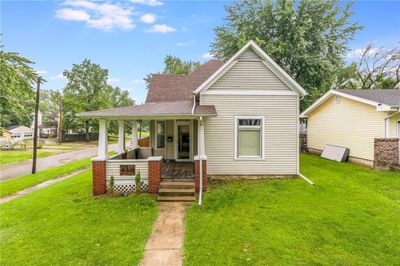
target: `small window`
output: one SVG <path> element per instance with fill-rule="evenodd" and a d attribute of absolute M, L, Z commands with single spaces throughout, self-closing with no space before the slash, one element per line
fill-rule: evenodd
<path fill-rule="evenodd" d="M 236 118 L 236 158 L 250 158 L 259 159 L 263 158 L 263 118 Z"/>
<path fill-rule="evenodd" d="M 157 121 L 156 126 L 156 146 L 157 149 L 164 149 L 165 147 L 165 121 Z"/>

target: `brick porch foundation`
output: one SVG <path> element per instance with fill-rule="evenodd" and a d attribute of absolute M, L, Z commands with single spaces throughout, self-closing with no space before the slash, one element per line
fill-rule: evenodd
<path fill-rule="evenodd" d="M 374 170 L 389 170 L 393 166 L 399 165 L 399 138 L 375 138 L 374 143 Z"/>
<path fill-rule="evenodd" d="M 196 192 L 199 192 L 200 186 L 200 161 L 198 157 L 196 155 L 195 162 L 195 188 Z M 203 192 L 207 191 L 207 160 L 206 158 L 202 160 L 202 168 L 203 176 L 202 174 L 203 179 L 202 190 Z"/>
<path fill-rule="evenodd" d="M 155 194 L 157 194 L 159 190 L 162 174 L 162 157 L 160 156 L 157 156 L 153 157 L 149 157 L 148 160 L 148 193 Z"/>
<path fill-rule="evenodd" d="M 98 160 L 94 159 L 93 161 L 92 159 L 92 183 L 93 195 L 96 196 L 102 195 L 106 194 L 107 191 L 106 186 L 106 161 L 104 160 Z"/>

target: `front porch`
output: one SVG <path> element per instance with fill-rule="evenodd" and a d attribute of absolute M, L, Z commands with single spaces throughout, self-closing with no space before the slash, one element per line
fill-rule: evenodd
<path fill-rule="evenodd" d="M 194 154 L 205 150 L 201 146 L 204 142 L 204 131 L 201 120 L 193 119 L 168 119 L 164 120 L 158 119 L 150 120 L 149 141 L 148 147 L 140 147 L 138 144 L 138 121 L 127 121 L 119 120 L 118 143 L 117 154 L 110 157 L 107 156 L 108 136 L 108 125 L 109 119 L 99 119 L 99 133 L 98 156 L 93 159 L 93 195 L 102 195 L 110 192 L 120 194 L 132 193 L 137 191 L 135 177 L 140 171 L 140 191 L 156 194 L 160 193 L 160 184 L 162 180 L 169 181 L 192 181 L 195 185 L 196 192 L 202 186 L 204 192 L 206 189 L 206 158 L 204 154 L 201 156 Z M 125 135 L 127 122 L 132 125 L 132 138 L 130 143 L 126 145 Z M 200 177 L 204 182 L 200 185 Z M 200 158 L 202 162 L 202 167 L 200 167 Z"/>

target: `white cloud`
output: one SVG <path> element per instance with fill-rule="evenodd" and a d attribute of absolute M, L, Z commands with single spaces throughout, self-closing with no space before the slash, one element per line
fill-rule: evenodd
<path fill-rule="evenodd" d="M 144 83 L 144 80 L 142 79 L 136 79 L 130 82 L 132 84 L 140 84 Z"/>
<path fill-rule="evenodd" d="M 152 26 L 153 27 L 144 31 L 148 32 L 152 32 L 163 33 L 167 33 L 176 31 L 176 29 L 172 27 L 165 24 L 156 24 Z"/>
<path fill-rule="evenodd" d="M 216 58 L 210 53 L 208 52 L 204 54 L 203 53 L 202 57 L 207 60 L 210 60 Z"/>
<path fill-rule="evenodd" d="M 196 42 L 193 40 L 189 40 L 191 41 L 181 42 L 180 42 L 175 45 L 179 47 L 184 46 L 188 46 L 193 44 Z"/>
<path fill-rule="evenodd" d="M 366 49 L 367 48 L 360 48 L 349 52 L 347 55 L 347 58 L 353 58 L 360 57 L 365 53 Z M 378 48 L 372 48 L 368 51 L 368 55 L 371 56 L 382 50 Z"/>
<path fill-rule="evenodd" d="M 155 14 L 147 13 L 145 14 L 140 17 L 140 21 L 142 21 L 142 22 L 151 24 L 155 22 L 156 20 L 156 16 Z"/>
<path fill-rule="evenodd" d="M 116 83 L 120 82 L 120 79 L 118 78 L 113 77 L 109 77 L 107 81 L 109 83 Z"/>
<path fill-rule="evenodd" d="M 163 5 L 163 2 L 156 0 L 131 0 L 132 3 L 137 4 L 141 4 L 151 6 L 159 6 Z"/>
<path fill-rule="evenodd" d="M 93 2 L 85 0 L 68 0 L 63 3 L 63 5 L 70 7 L 57 10 L 55 17 L 63 20 L 82 21 L 86 22 L 87 26 L 99 29 L 106 31 L 110 31 L 114 29 L 122 29 L 126 30 L 131 29 L 135 26 L 131 17 L 133 15 L 132 8 L 122 6 L 121 4 L 117 4 Z"/>
<path fill-rule="evenodd" d="M 50 78 L 52 80 L 65 80 L 68 79 L 64 76 L 63 75 L 63 74 L 58 74 Z"/>
<path fill-rule="evenodd" d="M 86 13 L 86 12 L 79 10 L 77 10 L 66 8 L 62 9 L 60 9 L 56 11 L 56 13 L 55 17 L 61 19 L 65 20 L 82 21 L 88 21 L 90 18 L 89 14 Z"/>
<path fill-rule="evenodd" d="M 49 73 L 45 70 L 35 70 L 35 72 L 39 75 L 43 75 Z"/>

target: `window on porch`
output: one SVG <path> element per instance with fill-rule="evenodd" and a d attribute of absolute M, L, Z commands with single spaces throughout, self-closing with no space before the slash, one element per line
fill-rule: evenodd
<path fill-rule="evenodd" d="M 165 147 L 165 121 L 157 121 L 157 125 L 156 127 L 157 131 L 156 142 L 156 148 L 159 149 L 164 149 Z"/>

